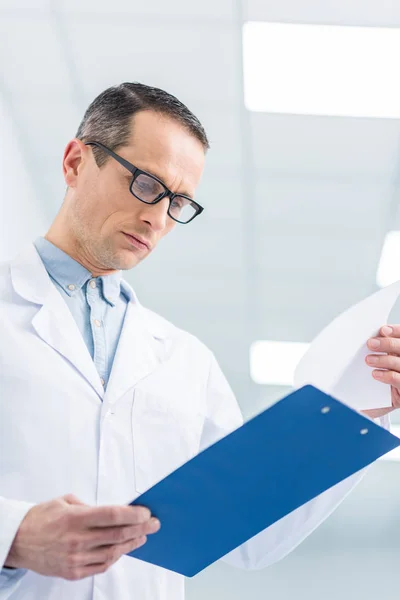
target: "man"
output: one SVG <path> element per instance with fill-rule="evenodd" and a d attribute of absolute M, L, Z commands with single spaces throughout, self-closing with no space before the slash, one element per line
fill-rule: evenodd
<path fill-rule="evenodd" d="M 1 330 L 0 353 L 1 424 L 0 459 L 0 599 L 72 598 L 76 600 L 103 599 L 178 600 L 183 599 L 183 577 L 124 555 L 158 531 L 160 524 L 145 507 L 125 506 L 148 487 L 214 441 L 241 424 L 239 407 L 212 354 L 199 341 L 141 306 L 132 289 L 121 279 L 121 270 L 131 269 L 152 252 L 159 240 L 179 223 L 187 224 L 203 211 L 193 198 L 201 176 L 208 142 L 202 125 L 184 105 L 164 91 L 138 84 L 126 83 L 101 93 L 88 108 L 75 138 L 66 147 L 62 166 L 68 188 L 63 204 L 48 233 L 0 271 L 0 308 Z M 355 475 L 286 517 L 225 557 L 233 565 L 258 568 L 282 558 L 327 517 L 361 476 Z M 376 355 L 377 365 L 385 382 L 399 387 L 399 327 L 384 337 L 378 350 L 392 355 Z M 396 394 L 393 407 L 400 405 Z"/>

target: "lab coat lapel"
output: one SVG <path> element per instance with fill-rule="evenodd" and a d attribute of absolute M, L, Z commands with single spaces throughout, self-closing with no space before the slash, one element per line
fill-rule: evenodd
<path fill-rule="evenodd" d="M 32 326 L 39 337 L 72 364 L 78 371 L 90 384 L 102 399 L 104 395 L 104 390 L 95 366 L 77 325 L 67 305 L 52 283 L 36 249 L 32 245 L 11 263 L 11 276 L 14 289 L 24 299 L 41 306 L 32 319 Z"/>
<path fill-rule="evenodd" d="M 135 297 L 134 301 L 129 302 L 121 335 L 115 358 L 107 391 L 107 399 L 111 402 L 115 402 L 140 381 L 152 373 L 164 361 L 168 345 L 165 330 L 155 324 L 149 312 L 140 305 Z"/>

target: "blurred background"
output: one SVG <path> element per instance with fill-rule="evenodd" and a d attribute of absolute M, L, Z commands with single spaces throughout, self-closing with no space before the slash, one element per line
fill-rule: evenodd
<path fill-rule="evenodd" d="M 0 0 L 0 260 L 11 258 L 24 244 L 44 233 L 61 205 L 65 190 L 61 167 L 64 146 L 75 134 L 87 105 L 106 87 L 126 81 L 138 81 L 166 89 L 185 103 L 202 120 L 212 144 L 197 200 L 207 208 L 201 217 L 186 227 L 177 228 L 144 263 L 126 275 L 144 304 L 201 338 L 215 353 L 248 419 L 290 390 L 271 379 L 260 385 L 251 378 L 250 349 L 257 340 L 308 343 L 336 314 L 400 276 L 396 233 L 400 228 L 399 202 L 400 184 L 400 94 L 397 83 L 400 54 L 400 2 L 393 0 L 147 0 L 143 2 L 119 0 Z M 379 460 L 334 515 L 285 560 L 261 572 L 242 572 L 219 562 L 187 583 L 187 600 L 243 599 L 397 599 L 400 520 L 400 463 L 393 460 Z M 260 31 L 247 29 L 249 22 L 280 24 L 278 28 Z M 379 266 L 387 278 L 376 283 Z M 389 264 L 381 267 L 385 251 Z"/>

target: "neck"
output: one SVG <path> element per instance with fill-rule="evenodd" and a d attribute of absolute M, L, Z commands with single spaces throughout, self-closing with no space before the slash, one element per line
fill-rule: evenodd
<path fill-rule="evenodd" d="M 91 273 L 92 277 L 97 277 L 105 275 L 109 275 L 117 272 L 117 270 L 105 268 L 96 261 L 90 254 L 89 250 L 83 246 L 71 228 L 67 226 L 68 220 L 66 216 L 64 207 L 62 207 L 44 238 L 67 254 L 72 258 L 83 266 Z"/>

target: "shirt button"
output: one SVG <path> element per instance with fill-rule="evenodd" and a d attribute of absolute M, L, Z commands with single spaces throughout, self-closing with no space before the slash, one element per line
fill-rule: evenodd
<path fill-rule="evenodd" d="M 97 327 L 101 327 L 101 323 L 98 319 L 94 319 L 94 323 L 96 326 Z"/>
<path fill-rule="evenodd" d="M 76 288 L 76 286 L 74 284 L 70 284 L 69 286 L 68 284 L 68 288 L 70 291 L 74 291 Z"/>
<path fill-rule="evenodd" d="M 105 381 L 102 377 L 100 380 L 101 380 L 101 383 L 104 387 L 105 385 Z"/>
<path fill-rule="evenodd" d="M 97 285 L 95 280 L 91 280 L 89 286 L 90 284 L 90 287 L 94 289 L 94 287 L 95 289 Z"/>

